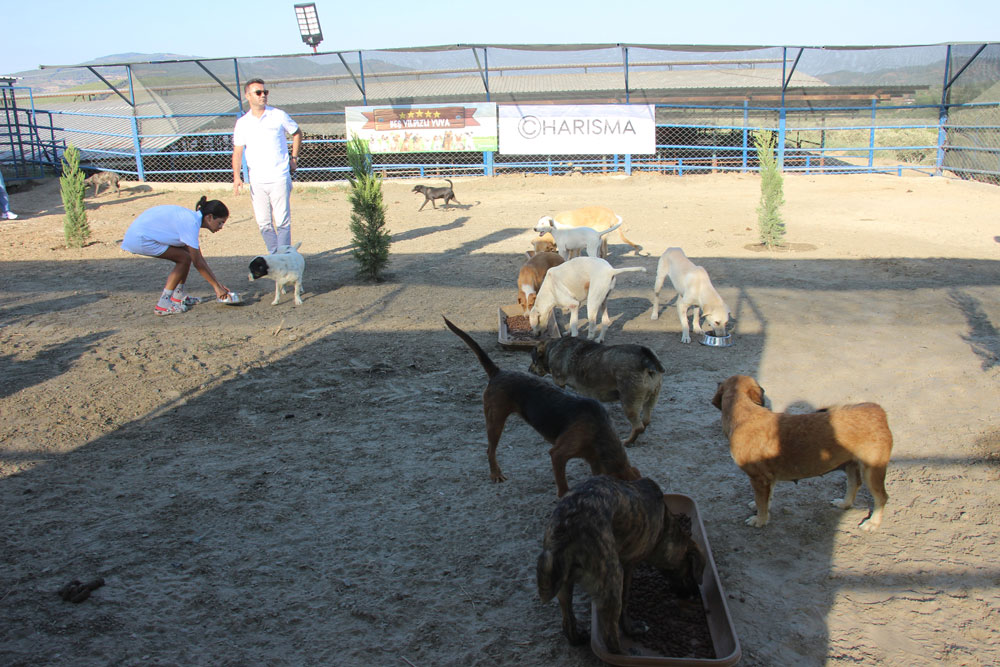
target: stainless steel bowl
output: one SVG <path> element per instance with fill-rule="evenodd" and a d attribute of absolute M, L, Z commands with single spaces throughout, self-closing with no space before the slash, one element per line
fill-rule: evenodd
<path fill-rule="evenodd" d="M 728 347 L 733 345 L 733 337 L 732 333 L 728 333 L 724 336 L 717 336 L 712 333 L 703 333 L 701 339 L 701 344 L 712 347 Z"/>

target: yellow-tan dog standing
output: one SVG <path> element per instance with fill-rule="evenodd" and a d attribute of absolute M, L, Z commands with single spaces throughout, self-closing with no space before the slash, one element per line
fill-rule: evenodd
<path fill-rule="evenodd" d="M 764 391 L 753 377 L 735 374 L 719 384 L 712 401 L 713 405 L 721 410 L 723 430 L 729 440 L 731 457 L 749 477 L 754 492 L 757 514 L 745 520 L 749 526 L 763 527 L 769 520 L 769 505 L 775 483 L 819 476 L 836 469 L 844 469 L 847 475 L 847 486 L 844 498 L 833 500 L 833 504 L 842 509 L 851 509 L 863 478 L 874 499 L 874 506 L 870 516 L 859 525 L 865 531 L 876 531 L 883 520 L 883 510 L 888 498 L 884 484 L 886 468 L 890 459 L 893 441 L 884 410 L 874 402 L 837 406 L 806 414 L 775 413 L 764 406 Z"/>

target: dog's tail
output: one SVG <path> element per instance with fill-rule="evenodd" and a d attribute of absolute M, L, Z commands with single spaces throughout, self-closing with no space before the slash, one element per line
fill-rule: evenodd
<path fill-rule="evenodd" d="M 613 269 L 613 274 L 616 276 L 622 273 L 631 272 L 646 272 L 646 267 L 622 267 L 624 268 Z"/>
<path fill-rule="evenodd" d="M 442 179 L 446 181 L 449 183 L 449 187 L 452 187 L 453 189 L 453 184 L 451 180 L 446 178 Z"/>
<path fill-rule="evenodd" d="M 664 367 L 658 357 L 651 349 L 644 347 L 642 351 L 642 365 L 650 374 L 657 373 L 661 374 L 666 372 Z"/>
<path fill-rule="evenodd" d="M 548 603 L 558 592 L 562 585 L 562 562 L 553 551 L 546 548 L 540 554 L 537 559 L 536 572 L 537 587 L 540 599 L 544 603 Z"/>
<path fill-rule="evenodd" d="M 465 332 L 459 328 L 443 316 L 445 324 L 470 347 L 476 355 L 487 374 L 491 379 L 500 371 L 499 367 L 491 360 L 483 349 Z"/>
<path fill-rule="evenodd" d="M 622 241 L 632 247 L 636 254 L 638 255 L 642 247 L 634 243 L 628 239 L 625 235 L 625 231 L 623 227 L 619 229 L 619 236 Z M 616 215 L 620 225 L 622 221 L 621 216 Z"/>
<path fill-rule="evenodd" d="M 621 217 L 616 215 L 618 222 L 614 225 L 598 233 L 600 236 L 604 236 L 617 229 L 623 224 Z"/>

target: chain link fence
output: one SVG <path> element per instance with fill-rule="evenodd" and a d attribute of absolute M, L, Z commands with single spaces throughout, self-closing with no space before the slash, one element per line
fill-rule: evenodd
<path fill-rule="evenodd" d="M 784 170 L 816 173 L 924 171 L 1000 183 L 1000 43 L 882 48 L 578 46 L 554 47 L 459 46 L 241 59 L 193 60 L 42 69 L 2 91 L 6 130 L 0 138 L 0 160 L 7 178 L 26 178 L 42 169 L 58 169 L 61 152 L 70 144 L 80 148 L 87 168 L 116 171 L 134 180 L 169 182 L 227 182 L 231 180 L 232 127 L 246 107 L 241 88 L 252 77 L 266 80 L 272 104 L 292 114 L 305 134 L 295 181 L 341 181 L 349 171 L 345 147 L 345 108 L 349 106 L 394 106 L 449 103 L 542 104 L 654 104 L 657 152 L 651 155 L 509 155 L 501 151 L 380 153 L 372 156 L 376 169 L 389 178 L 435 178 L 485 174 L 655 171 L 677 175 L 756 169 L 754 131 L 775 132 Z M 68 89 L 51 83 L 55 79 L 79 81 Z"/>

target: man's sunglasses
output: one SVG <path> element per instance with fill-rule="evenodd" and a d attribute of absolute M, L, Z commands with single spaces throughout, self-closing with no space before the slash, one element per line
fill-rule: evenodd
<path fill-rule="evenodd" d="M 255 91 L 251 91 L 253 95 L 254 94 L 258 96 L 265 96 L 269 94 L 269 90 L 257 90 Z"/>

